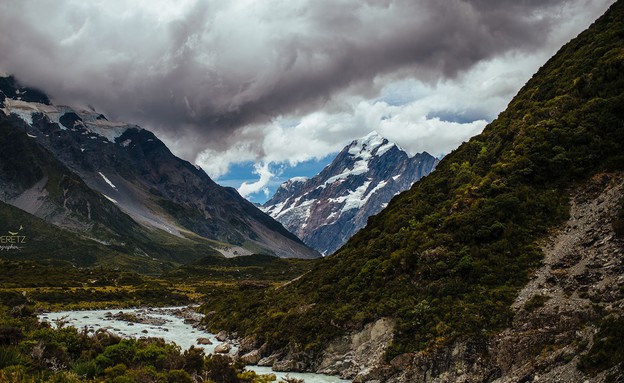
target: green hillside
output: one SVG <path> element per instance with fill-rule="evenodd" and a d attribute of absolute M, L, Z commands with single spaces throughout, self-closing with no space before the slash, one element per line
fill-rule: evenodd
<path fill-rule="evenodd" d="M 459 337 L 487 337 L 507 325 L 510 318 L 510 305 L 518 291 L 527 281 L 530 271 L 539 264 L 542 255 L 536 241 L 568 217 L 567 189 L 599 171 L 624 170 L 624 2 L 619 1 L 591 27 L 565 46 L 538 71 L 511 102 L 506 110 L 481 133 L 447 156 L 433 173 L 393 200 L 383 212 L 369 220 L 369 224 L 335 255 L 325 259 L 307 275 L 283 288 L 229 295 L 226 302 L 217 296 L 207 303 L 208 310 L 218 310 L 208 324 L 215 329 L 225 328 L 256 336 L 276 347 L 289 344 L 299 349 L 320 349 L 325 341 L 384 316 L 397 318 L 396 337 L 387 357 L 444 344 Z"/>

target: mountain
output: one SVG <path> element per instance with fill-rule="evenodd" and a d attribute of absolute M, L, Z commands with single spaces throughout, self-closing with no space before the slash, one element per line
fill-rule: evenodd
<path fill-rule="evenodd" d="M 262 209 L 284 225 L 289 230 L 300 238 L 309 246 L 324 254 L 332 254 L 359 230 L 365 226 L 369 217 L 380 212 L 395 195 L 410 188 L 416 181 L 430 173 L 438 163 L 437 159 L 425 152 L 411 157 L 403 150 L 375 132 L 368 135 L 347 145 L 330 164 L 312 179 L 293 178 L 280 186 L 273 197 L 263 205 Z"/>
<path fill-rule="evenodd" d="M 17 207 L 58 227 L 78 234 L 84 239 L 98 242 L 118 252 L 147 259 L 183 263 L 209 255 L 245 255 L 261 253 L 283 257 L 315 258 L 319 256 L 277 222 L 240 196 L 234 189 L 222 187 L 213 182 L 203 170 L 177 157 L 152 133 L 135 125 L 111 121 L 93 110 L 54 105 L 45 94 L 37 90 L 22 86 L 12 77 L 1 77 L 0 82 L 0 124 L 2 128 L 0 159 L 0 201 Z"/>
<path fill-rule="evenodd" d="M 226 302 L 215 296 L 205 305 L 216 312 L 206 321 L 209 328 L 230 330 L 246 337 L 241 352 L 256 352 L 262 364 L 281 369 L 313 370 L 340 374 L 360 382 L 564 382 L 622 382 L 624 375 L 624 217 L 624 1 L 619 0 L 587 30 L 564 46 L 529 80 L 499 116 L 480 133 L 441 160 L 435 171 L 395 198 L 342 248 L 302 277 L 280 288 L 263 290 L 252 296 L 248 293 L 228 295 Z M 242 324 L 239 318 L 255 318 Z M 251 298 L 255 304 L 244 306 Z"/>

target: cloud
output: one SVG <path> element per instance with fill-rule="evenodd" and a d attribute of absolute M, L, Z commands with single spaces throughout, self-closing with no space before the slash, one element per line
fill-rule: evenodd
<path fill-rule="evenodd" d="M 269 163 L 265 163 L 261 164 L 255 164 L 253 173 L 260 176 L 259 180 L 251 183 L 247 182 L 243 182 L 238 189 L 239 194 L 240 194 L 244 197 L 263 191 L 268 198 L 269 191 L 267 186 L 275 174 L 270 171 L 269 167 Z"/>
<path fill-rule="evenodd" d="M 161 135 L 177 154 L 191 160 L 206 161 L 207 153 L 222 157 L 215 160 L 214 168 L 227 168 L 227 162 L 241 157 L 226 157 L 236 151 L 244 158 L 267 159 L 276 146 L 298 158 L 302 145 L 293 141 L 292 132 L 303 132 L 314 156 L 338 146 L 337 142 L 360 130 L 329 125 L 334 119 L 346 120 L 362 100 L 375 100 L 388 83 L 416 79 L 422 88 L 437 89 L 440 82 L 459 80 L 478 65 L 512 53 L 532 55 L 536 52 L 552 52 L 552 40 L 566 40 L 601 13 L 613 0 L 493 1 L 482 0 L 442 2 L 434 0 L 391 0 L 381 1 L 337 0 L 267 1 L 239 0 L 235 1 L 199 0 L 171 1 L 161 0 L 86 2 L 74 0 L 47 1 L 25 0 L 0 3 L 0 67 L 26 82 L 37 85 L 62 102 L 92 104 L 113 118 L 140 123 Z M 311 122 L 325 126 L 312 132 Z M 282 125 L 288 119 L 295 128 Z M 232 150 L 240 138 L 246 141 Z M 282 133 L 291 138 L 286 143 Z"/>
<path fill-rule="evenodd" d="M 448 153 L 464 141 L 481 132 L 485 125 L 504 109 L 510 99 L 546 58 L 546 54 L 524 55 L 510 53 L 478 64 L 458 78 L 429 83 L 415 79 L 382 81 L 385 85 L 374 100 L 356 96 L 344 97 L 343 101 L 350 106 L 345 110 L 321 110 L 310 113 L 298 119 L 278 118 L 267 124 L 250 125 L 230 135 L 224 149 L 220 151 L 208 149 L 198 155 L 197 161 L 211 176 L 217 179 L 227 173 L 229 164 L 239 162 L 253 161 L 294 166 L 302 162 L 324 157 L 329 153 L 338 152 L 353 139 L 362 137 L 374 130 L 398 144 L 412 155 L 424 151 L 436 156 Z"/>

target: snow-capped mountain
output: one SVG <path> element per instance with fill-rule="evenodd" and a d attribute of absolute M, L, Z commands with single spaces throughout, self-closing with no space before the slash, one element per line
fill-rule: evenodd
<path fill-rule="evenodd" d="M 277 222 L 240 196 L 234 189 L 219 186 L 201 169 L 177 157 L 152 133 L 136 125 L 110 121 L 103 115 L 92 109 L 53 105 L 43 92 L 18 85 L 13 77 L 0 77 L 0 121 L 4 133 L 13 136 L 14 153 L 27 158 L 11 159 L 7 151 L 0 154 L 0 200 L 65 229 L 85 233 L 103 243 L 113 243 L 121 250 L 128 246 L 128 236 L 141 239 L 128 252 L 150 257 L 157 247 L 153 242 L 154 232 L 159 241 L 180 247 L 190 241 L 227 256 L 262 253 L 286 257 L 314 258 L 318 255 Z M 123 227 L 114 227 L 124 221 Z"/>
<path fill-rule="evenodd" d="M 361 139 L 353 141 L 341 151 L 332 163 L 311 179 L 299 178 L 292 179 L 281 185 L 272 198 L 263 205 L 262 209 L 280 222 L 308 245 L 326 255 L 331 254 L 346 242 L 349 238 L 366 225 L 368 217 L 380 212 L 395 195 L 411 187 L 413 183 L 431 172 L 439 161 L 426 152 L 411 157 L 402 149 L 381 136 L 375 131 Z"/>

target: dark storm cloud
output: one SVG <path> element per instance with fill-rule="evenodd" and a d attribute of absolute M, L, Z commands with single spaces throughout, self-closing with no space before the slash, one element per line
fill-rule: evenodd
<path fill-rule="evenodd" d="M 23 80 L 40 86 L 55 98 L 61 101 L 90 103 L 115 117 L 142 123 L 165 134 L 183 156 L 191 159 L 206 146 L 216 146 L 239 128 L 248 124 L 265 122 L 278 115 L 298 115 L 325 106 L 339 94 L 373 92 L 375 77 L 397 73 L 434 82 L 442 78 L 452 78 L 479 62 L 513 50 L 528 51 L 539 49 L 565 6 L 591 7 L 591 2 L 555 0 L 550 1 L 474 0 L 470 1 L 406 0 L 387 1 L 329 0 L 252 2 L 188 1 L 176 9 L 166 2 L 131 2 L 111 1 L 93 5 L 70 1 L 25 1 L 0 3 L 0 68 L 13 73 Z"/>

